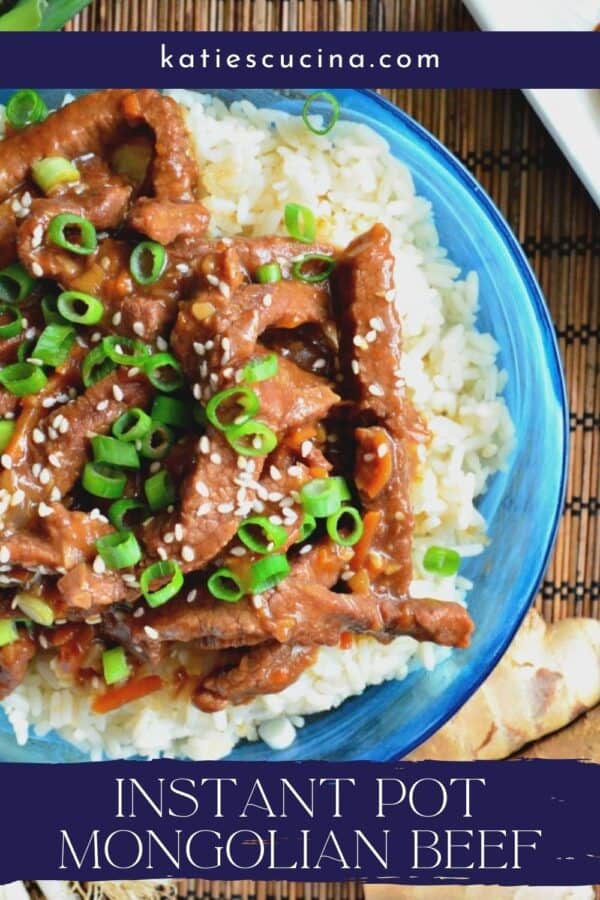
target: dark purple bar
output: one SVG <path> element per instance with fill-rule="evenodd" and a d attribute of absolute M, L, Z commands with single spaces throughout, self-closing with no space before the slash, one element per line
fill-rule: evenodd
<path fill-rule="evenodd" d="M 335 881 L 351 879 L 405 883 L 447 883 L 567 885 L 600 883 L 600 832 L 598 825 L 600 766 L 572 760 L 469 763 L 332 764 L 328 763 L 190 763 L 165 760 L 154 762 L 120 762 L 66 765 L 4 765 L 2 772 L 2 840 L 0 844 L 0 881 L 31 879 L 101 880 L 154 877 Z M 453 853 L 449 858 L 449 830 Z"/>
<path fill-rule="evenodd" d="M 592 32 L 418 32 L 204 33 L 117 33 L 89 33 L 0 34 L 0 83 L 3 87 L 64 88 L 93 84 L 99 87 L 147 86 L 188 88 L 267 87 L 305 87 L 318 84 L 334 87 L 389 87 L 599 88 L 600 34 Z"/>

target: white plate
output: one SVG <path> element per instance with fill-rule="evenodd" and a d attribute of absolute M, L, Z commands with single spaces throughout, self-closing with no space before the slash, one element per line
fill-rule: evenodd
<path fill-rule="evenodd" d="M 547 128 L 563 151 L 596 202 L 600 207 L 600 90 L 580 90 L 526 89 L 524 92 Z M 465 4 L 481 28 L 487 30 L 592 30 L 600 21 L 600 0 L 464 0 Z"/>

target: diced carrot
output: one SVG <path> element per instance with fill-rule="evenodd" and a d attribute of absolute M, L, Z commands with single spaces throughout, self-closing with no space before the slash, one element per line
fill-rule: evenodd
<path fill-rule="evenodd" d="M 313 478 L 327 478 L 329 473 L 327 469 L 321 466 L 312 466 L 309 470 L 310 476 Z"/>
<path fill-rule="evenodd" d="M 381 517 L 381 512 L 376 510 L 366 512 L 363 518 L 363 533 L 360 539 L 354 547 L 354 555 L 350 565 L 356 572 L 365 565 L 369 551 Z"/>
<path fill-rule="evenodd" d="M 341 633 L 340 642 L 340 649 L 347 650 L 351 648 L 353 643 L 353 637 L 352 633 L 348 632 Z"/>
<path fill-rule="evenodd" d="M 391 444 L 385 433 L 381 432 L 374 435 L 370 443 L 369 451 L 372 457 L 368 462 L 363 458 L 359 460 L 356 476 L 357 487 L 369 497 L 374 499 L 381 492 L 388 482 L 392 474 L 393 465 Z M 385 447 L 385 450 L 380 449 Z"/>
<path fill-rule="evenodd" d="M 163 683 L 161 678 L 156 675 L 151 675 L 129 681 L 123 685 L 112 688 L 96 698 L 92 704 L 92 708 L 95 713 L 102 714 L 112 711 L 128 703 L 141 698 L 160 689 Z"/>
<path fill-rule="evenodd" d="M 363 568 L 356 572 L 347 582 L 347 584 L 352 592 L 358 594 L 367 593 L 370 588 L 370 579 L 367 571 Z"/>
<path fill-rule="evenodd" d="M 286 439 L 286 444 L 293 449 L 299 450 L 305 440 L 313 440 L 316 436 L 317 431 L 314 424 L 307 424 L 292 430 Z"/>

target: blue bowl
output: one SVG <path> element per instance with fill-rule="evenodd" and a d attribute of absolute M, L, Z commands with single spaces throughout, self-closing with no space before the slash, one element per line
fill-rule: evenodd
<path fill-rule="evenodd" d="M 411 169 L 418 193 L 432 202 L 441 243 L 463 271 L 477 270 L 480 280 L 479 328 L 492 333 L 501 348 L 499 363 L 510 374 L 505 396 L 516 428 L 517 442 L 506 471 L 495 475 L 479 506 L 487 521 L 491 544 L 483 555 L 466 561 L 461 572 L 474 582 L 469 606 L 477 627 L 470 649 L 454 653 L 432 672 L 416 669 L 404 680 L 372 687 L 333 711 L 311 717 L 289 749 L 276 753 L 260 743 L 240 745 L 229 757 L 236 760 L 364 759 L 386 761 L 404 755 L 438 729 L 463 704 L 498 662 L 535 597 L 555 538 L 564 494 L 567 458 L 568 418 L 564 380 L 553 327 L 541 291 L 514 235 L 487 194 L 450 152 L 410 117 L 370 91 L 340 90 L 334 92 L 340 102 L 342 118 L 370 125 L 388 141 L 394 154 Z M 55 735 L 32 739 L 24 748 L 17 748 L 8 722 L 0 717 L 0 760 L 69 762 L 85 759 L 84 755 Z M 259 105 L 299 112 L 306 92 L 244 91 L 215 91 L 226 102 L 247 98 Z M 63 92 L 42 92 L 49 105 L 56 105 Z M 0 103 L 5 101 L 10 91 L 0 91 Z"/>

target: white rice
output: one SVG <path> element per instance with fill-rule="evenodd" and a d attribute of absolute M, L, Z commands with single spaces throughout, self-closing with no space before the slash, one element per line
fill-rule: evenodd
<path fill-rule="evenodd" d="M 317 138 L 300 119 L 275 110 L 259 110 L 246 100 L 227 107 L 218 100 L 182 90 L 172 93 L 186 108 L 197 150 L 207 206 L 215 235 L 283 233 L 282 212 L 287 201 L 305 204 L 317 213 L 318 237 L 342 246 L 380 220 L 391 230 L 396 261 L 397 304 L 402 317 L 404 340 L 403 370 L 409 394 L 431 430 L 432 442 L 419 448 L 420 469 L 411 490 L 415 521 L 413 595 L 465 602 L 470 583 L 463 577 L 435 578 L 423 570 L 421 562 L 427 546 L 434 544 L 457 548 L 464 557 L 481 553 L 486 542 L 484 520 L 474 505 L 492 474 L 503 466 L 513 440 L 513 426 L 502 395 L 507 375 L 496 366 L 498 347 L 491 335 L 477 332 L 478 279 L 474 271 L 463 277 L 440 245 L 429 202 L 416 195 L 409 170 L 392 156 L 385 140 L 365 126 L 340 121 L 330 135 Z M 305 715 L 333 708 L 373 684 L 404 677 L 412 659 L 431 669 L 445 651 L 403 636 L 384 646 L 369 638 L 356 639 L 350 649 L 321 648 L 316 663 L 285 691 L 210 715 L 184 701 L 177 703 L 166 689 L 104 716 L 91 714 L 88 694 L 58 681 L 47 659 L 38 656 L 23 684 L 2 703 L 20 744 L 26 742 L 31 725 L 38 736 L 54 730 L 93 758 L 172 755 L 201 760 L 223 757 L 242 739 L 262 739 L 276 749 L 290 745 Z"/>

